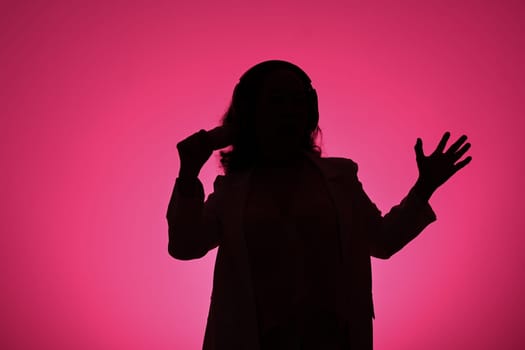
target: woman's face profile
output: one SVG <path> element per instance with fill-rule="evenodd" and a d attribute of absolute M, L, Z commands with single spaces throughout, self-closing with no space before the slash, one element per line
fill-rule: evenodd
<path fill-rule="evenodd" d="M 262 88 L 256 101 L 255 124 L 256 137 L 259 150 L 264 157 L 277 158 L 288 155 L 292 152 L 300 150 L 301 143 L 307 133 L 308 117 L 308 104 L 306 87 L 304 83 L 296 73 L 285 69 L 272 72 L 264 80 Z"/>

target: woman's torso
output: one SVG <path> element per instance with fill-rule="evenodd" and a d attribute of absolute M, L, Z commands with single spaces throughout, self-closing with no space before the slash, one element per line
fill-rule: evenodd
<path fill-rule="evenodd" d="M 252 171 L 244 218 L 245 237 L 248 244 L 260 332 L 263 336 L 273 329 L 292 327 L 301 327 L 303 333 L 322 332 L 322 326 L 333 327 L 341 321 L 336 319 L 336 271 L 339 255 L 337 221 L 334 209 L 323 178 L 320 172 L 311 161 L 304 156 L 295 163 L 284 168 L 256 167 Z"/>

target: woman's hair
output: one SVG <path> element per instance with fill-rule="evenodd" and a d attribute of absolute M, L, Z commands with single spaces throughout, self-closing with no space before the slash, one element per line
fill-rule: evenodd
<path fill-rule="evenodd" d="M 317 95 L 311 84 L 311 80 L 303 70 L 290 62 L 279 60 L 268 60 L 255 65 L 243 74 L 234 89 L 231 102 L 221 121 L 223 126 L 232 126 L 237 132 L 230 149 L 220 151 L 220 161 L 223 169 L 226 174 L 248 168 L 253 164 L 257 150 L 255 134 L 255 116 L 256 100 L 263 86 L 264 80 L 270 73 L 279 70 L 287 70 L 295 73 L 304 83 L 307 94 L 308 111 L 307 132 L 304 136 L 304 141 L 301 146 L 303 150 L 321 155 L 321 148 L 316 143 L 317 136 L 321 134 L 321 130 L 318 126 L 319 117 Z"/>

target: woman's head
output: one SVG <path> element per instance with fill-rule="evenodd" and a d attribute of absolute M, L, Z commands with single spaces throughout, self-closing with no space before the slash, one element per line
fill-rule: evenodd
<path fill-rule="evenodd" d="M 321 153 L 320 147 L 316 145 L 315 141 L 319 132 L 318 121 L 319 117 L 316 92 L 311 85 L 311 81 L 307 74 L 294 64 L 285 61 L 271 60 L 257 64 L 244 73 L 235 87 L 230 105 L 222 120 L 222 125 L 233 127 L 236 131 L 236 136 L 233 141 L 232 149 L 228 151 L 221 151 L 221 163 L 226 173 L 233 171 L 245 169 L 260 160 L 285 159 L 290 155 L 302 151 Z"/>

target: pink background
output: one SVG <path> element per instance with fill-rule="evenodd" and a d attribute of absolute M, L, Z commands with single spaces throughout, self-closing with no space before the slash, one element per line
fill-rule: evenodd
<path fill-rule="evenodd" d="M 444 131 L 451 130 L 453 140 L 465 132 L 472 144 L 473 162 L 437 191 L 431 203 L 439 219 L 391 260 L 372 259 L 375 306 L 375 349 L 518 349 L 525 341 L 523 315 L 525 304 L 522 210 L 524 159 L 525 4 L 520 1 L 322 1 L 323 6 L 300 1 L 267 1 L 258 5 L 242 1 L 194 1 L 157 2 L 105 1 L 95 2 L 3 1 L 0 7 L 0 108 L 2 206 L 0 211 L 2 263 L 1 348 L 11 349 L 200 349 L 207 315 L 216 249 L 200 260 L 183 262 L 168 256 L 166 208 L 179 165 L 175 143 L 201 128 L 214 128 L 229 103 L 234 85 L 245 70 L 263 60 L 275 58 L 292 61 L 302 67 L 311 77 L 319 95 L 320 125 L 324 132 L 324 155 L 350 157 L 360 164 L 359 176 L 368 194 L 384 213 L 400 201 L 418 176 L 413 147 L 419 136 L 427 153 L 433 150 Z M 200 174 L 208 194 L 219 171 L 215 155 Z"/>

